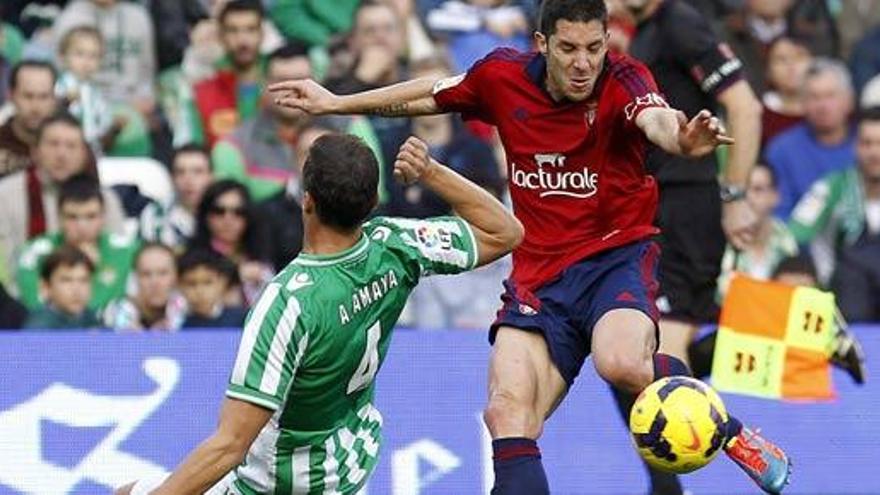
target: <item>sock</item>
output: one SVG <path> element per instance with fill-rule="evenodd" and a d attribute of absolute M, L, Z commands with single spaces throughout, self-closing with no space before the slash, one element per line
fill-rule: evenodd
<path fill-rule="evenodd" d="M 670 473 L 657 470 L 651 467 L 643 461 L 642 462 L 649 476 L 650 486 L 650 493 L 653 495 L 683 495 L 683 489 L 677 475 Z M 628 428 L 629 422 L 629 416 L 636 398 L 634 394 L 612 387 L 613 394 L 620 413 Z"/>
<path fill-rule="evenodd" d="M 731 415 L 729 415 L 729 419 L 725 426 L 726 426 L 726 437 L 727 439 L 724 446 L 725 449 L 732 447 L 734 442 L 733 441 L 741 432 L 743 428 L 743 424 L 737 419 Z"/>
<path fill-rule="evenodd" d="M 655 381 L 661 378 L 672 376 L 691 376 L 691 373 L 686 364 L 679 359 L 671 355 L 660 353 L 655 353 L 653 357 L 654 381 Z"/>
<path fill-rule="evenodd" d="M 713 332 L 690 344 L 687 350 L 689 359 L 694 377 L 701 379 L 708 377 L 711 373 L 715 346 L 717 336 L 717 332 Z"/>
<path fill-rule="evenodd" d="M 492 495 L 549 495 L 549 487 L 541 460 L 540 451 L 535 440 L 521 437 L 496 439 L 492 441 L 495 477 L 494 486 L 491 492 Z"/>

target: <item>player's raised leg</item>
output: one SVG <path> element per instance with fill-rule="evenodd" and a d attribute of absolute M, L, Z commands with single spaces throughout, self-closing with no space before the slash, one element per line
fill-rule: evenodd
<path fill-rule="evenodd" d="M 544 422 L 561 400 L 567 390 L 567 385 L 551 359 L 547 344 L 542 334 L 503 326 L 497 329 L 489 370 L 489 398 L 484 414 L 484 419 L 493 439 L 495 480 L 492 495 L 540 495 L 549 493 L 548 484 L 541 460 L 541 454 L 536 442 L 542 432 Z"/>

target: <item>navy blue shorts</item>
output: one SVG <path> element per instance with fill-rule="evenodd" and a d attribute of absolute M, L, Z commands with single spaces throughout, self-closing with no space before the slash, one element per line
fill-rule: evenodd
<path fill-rule="evenodd" d="M 660 249 L 655 241 L 645 240 L 609 250 L 587 258 L 567 268 L 555 279 L 533 292 L 517 286 L 510 280 L 504 281 L 505 293 L 501 295 L 503 305 L 490 329 L 489 341 L 493 344 L 498 327 L 505 326 L 541 333 L 547 342 L 551 358 L 567 384 L 572 385 L 590 351 L 593 327 L 603 315 L 614 309 L 629 308 L 645 312 L 655 323 L 655 330 L 659 314 L 655 302 L 658 285 L 656 273 Z"/>

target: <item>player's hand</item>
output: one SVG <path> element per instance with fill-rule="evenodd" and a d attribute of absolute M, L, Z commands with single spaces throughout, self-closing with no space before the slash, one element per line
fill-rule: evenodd
<path fill-rule="evenodd" d="M 731 244 L 737 249 L 742 250 L 749 246 L 754 241 L 755 233 L 757 226 L 757 217 L 748 202 L 743 199 L 740 200 L 724 203 L 722 207 L 722 226 L 728 241 Z"/>
<path fill-rule="evenodd" d="M 718 118 L 714 116 L 707 110 L 701 110 L 689 123 L 682 112 L 678 112 L 677 116 L 679 121 L 679 143 L 682 155 L 693 157 L 701 157 L 711 152 L 720 145 L 729 145 L 734 143 L 734 139 L 726 133 Z"/>
<path fill-rule="evenodd" d="M 269 85 L 266 89 L 274 94 L 274 103 L 280 106 L 300 110 L 313 115 L 320 115 L 334 112 L 340 97 L 331 92 L 310 78 L 285 81 Z"/>
<path fill-rule="evenodd" d="M 428 146 L 421 140 L 415 137 L 410 137 L 400 148 L 394 167 L 393 175 L 399 181 L 405 184 L 410 185 L 424 179 L 432 174 L 436 167 L 440 166 L 436 161 L 431 158 L 428 152 Z"/>

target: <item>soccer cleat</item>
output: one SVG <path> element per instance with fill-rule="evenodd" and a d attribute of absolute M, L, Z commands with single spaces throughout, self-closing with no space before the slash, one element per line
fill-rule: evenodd
<path fill-rule="evenodd" d="M 759 487 L 767 493 L 775 495 L 780 494 L 789 481 L 791 470 L 791 463 L 786 454 L 778 447 L 764 438 L 756 431 L 743 427 L 741 433 L 730 440 L 724 449 L 728 456 L 748 474 Z"/>
<path fill-rule="evenodd" d="M 864 384 L 865 379 L 864 356 L 862 348 L 860 344 L 852 333 L 844 329 L 840 329 L 835 336 L 835 347 L 830 359 L 833 365 L 843 369 L 849 374 L 856 384 L 860 385 Z"/>

